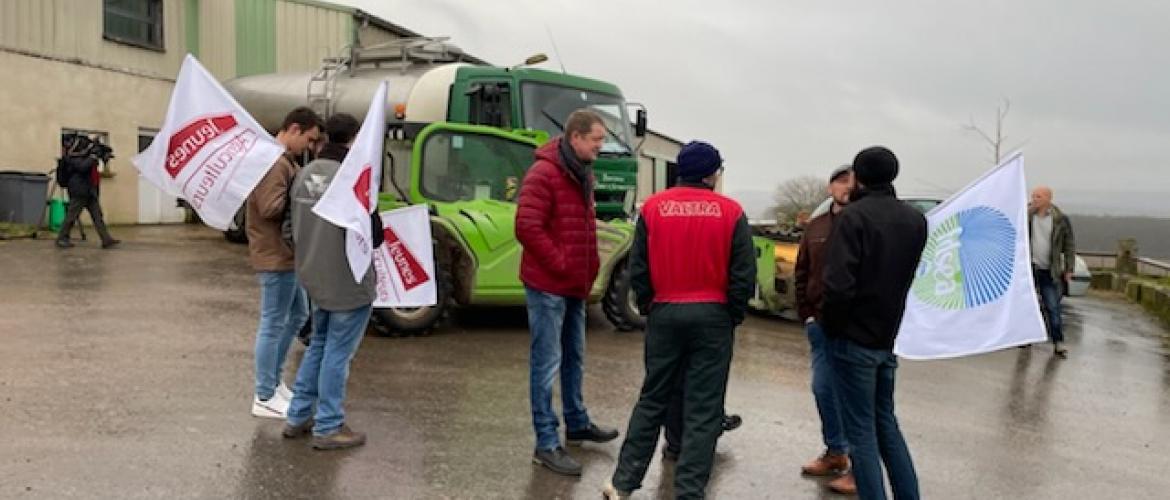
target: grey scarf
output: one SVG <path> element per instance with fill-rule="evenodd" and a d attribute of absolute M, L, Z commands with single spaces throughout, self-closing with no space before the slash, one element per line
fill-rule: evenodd
<path fill-rule="evenodd" d="M 567 136 L 563 136 L 560 140 L 558 151 L 562 165 L 579 184 L 586 200 L 591 200 L 593 187 L 592 182 L 592 164 L 583 162 L 577 157 L 575 152 L 572 148 L 569 140 Z"/>

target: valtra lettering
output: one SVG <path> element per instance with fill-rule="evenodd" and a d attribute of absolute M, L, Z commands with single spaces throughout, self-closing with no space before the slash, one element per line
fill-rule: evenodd
<path fill-rule="evenodd" d="M 165 169 L 172 178 L 176 178 L 191 160 L 209 143 L 220 136 L 236 127 L 238 123 L 231 113 L 219 116 L 214 116 L 201 118 L 186 125 L 169 139 Z"/>
<path fill-rule="evenodd" d="M 682 201 L 668 200 L 663 202 L 658 206 L 659 214 L 663 217 L 722 217 L 722 209 L 719 203 L 708 201 Z"/>

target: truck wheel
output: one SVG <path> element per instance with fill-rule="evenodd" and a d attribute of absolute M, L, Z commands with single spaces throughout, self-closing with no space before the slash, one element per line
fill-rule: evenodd
<path fill-rule="evenodd" d="M 636 303 L 636 299 L 630 283 L 630 275 L 627 262 L 623 261 L 616 266 L 602 302 L 603 310 L 607 318 L 618 331 L 632 331 L 645 329 L 646 319 L 640 315 Z"/>
<path fill-rule="evenodd" d="M 443 320 L 452 304 L 452 278 L 450 272 L 441 268 L 438 272 L 439 276 L 437 294 L 437 302 L 435 306 L 408 308 L 375 308 L 371 316 L 370 325 L 373 331 L 380 336 L 393 337 L 420 336 L 429 334 Z"/>
<path fill-rule="evenodd" d="M 224 237 L 227 241 L 234 243 L 248 243 L 245 227 L 245 208 L 241 207 L 234 217 L 227 230 L 223 231 Z"/>

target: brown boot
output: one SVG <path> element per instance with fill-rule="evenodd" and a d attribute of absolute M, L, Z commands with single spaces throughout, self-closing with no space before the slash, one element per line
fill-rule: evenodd
<path fill-rule="evenodd" d="M 289 439 L 294 439 L 311 434 L 314 423 L 313 419 L 311 418 L 299 425 L 292 425 L 286 422 L 282 430 L 282 437 Z"/>
<path fill-rule="evenodd" d="M 833 480 L 828 483 L 828 488 L 835 493 L 849 495 L 854 495 L 857 493 L 857 489 L 854 477 L 851 473 L 847 473 Z"/>
<path fill-rule="evenodd" d="M 366 440 L 366 434 L 353 431 L 344 424 L 339 430 L 331 434 L 323 436 L 315 436 L 312 440 L 312 448 L 319 450 L 336 450 L 357 447 L 365 444 Z"/>
<path fill-rule="evenodd" d="M 826 451 L 824 454 L 802 467 L 802 474 L 812 476 L 830 476 L 839 474 L 848 470 L 849 466 L 848 456 L 843 454 L 833 454 Z"/>

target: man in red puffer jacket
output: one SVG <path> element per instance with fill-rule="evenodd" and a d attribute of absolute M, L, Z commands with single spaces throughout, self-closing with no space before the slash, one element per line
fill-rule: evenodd
<path fill-rule="evenodd" d="M 532 337 L 530 359 L 530 395 L 536 443 L 533 461 L 561 474 L 579 476 L 582 466 L 564 451 L 558 432 L 559 420 L 552 406 L 553 382 L 559 371 L 567 441 L 573 445 L 583 441 L 608 442 L 618 437 L 617 430 L 600 428 L 590 421 L 582 396 L 587 299 L 599 269 L 591 163 L 598 157 L 606 132 L 601 117 L 595 112 L 582 109 L 570 114 L 564 127 L 565 135 L 554 139 L 536 151 L 536 162 L 527 172 L 521 187 L 515 225 L 517 237 L 523 248 L 520 277 L 526 288 L 529 323 Z"/>

